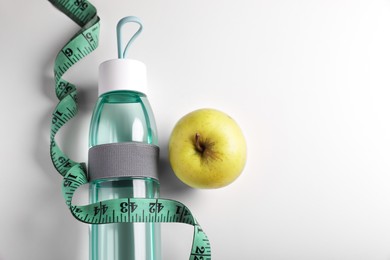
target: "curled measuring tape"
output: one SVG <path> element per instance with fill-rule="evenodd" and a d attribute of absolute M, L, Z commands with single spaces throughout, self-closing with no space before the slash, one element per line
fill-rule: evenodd
<path fill-rule="evenodd" d="M 209 240 L 197 221 L 187 207 L 180 202 L 168 199 L 122 198 L 103 201 L 87 205 L 80 206 L 72 204 L 72 198 L 78 187 L 88 183 L 86 164 L 73 161 L 60 149 L 55 140 L 56 135 L 60 128 L 76 115 L 78 110 L 76 87 L 62 78 L 66 71 L 76 63 L 97 48 L 99 37 L 99 19 L 95 7 L 89 2 L 85 0 L 49 0 L 53 5 L 79 25 L 81 28 L 61 50 L 56 56 L 54 70 L 56 95 L 59 101 L 52 115 L 50 142 L 50 152 L 52 161 L 55 168 L 63 177 L 62 191 L 67 205 L 75 219 L 90 224 L 99 224 L 133 222 L 172 222 L 185 223 L 194 226 L 194 234 L 190 260 L 211 260 L 211 252 Z"/>

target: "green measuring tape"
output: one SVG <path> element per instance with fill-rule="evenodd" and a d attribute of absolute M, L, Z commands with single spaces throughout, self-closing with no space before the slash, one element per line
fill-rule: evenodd
<path fill-rule="evenodd" d="M 194 234 L 190 260 L 211 260 L 211 252 L 209 240 L 197 221 L 185 205 L 177 201 L 165 199 L 123 198 L 108 200 L 92 204 L 80 206 L 72 205 L 72 199 L 75 192 L 80 186 L 88 183 L 86 164 L 73 161 L 60 149 L 55 140 L 56 135 L 60 128 L 76 115 L 78 110 L 76 87 L 62 78 L 66 71 L 76 63 L 97 48 L 99 39 L 99 19 L 95 7 L 89 2 L 85 0 L 49 0 L 52 4 L 81 27 L 80 31 L 66 44 L 56 56 L 54 70 L 56 95 L 59 101 L 52 115 L 50 142 L 50 150 L 51 158 L 55 168 L 63 177 L 62 193 L 72 214 L 76 219 L 85 223 L 92 224 L 151 222 L 170 222 L 185 223 L 194 226 Z"/>

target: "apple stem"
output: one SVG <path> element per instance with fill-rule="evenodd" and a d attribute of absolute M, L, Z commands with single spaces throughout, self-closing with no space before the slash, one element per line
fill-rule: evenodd
<path fill-rule="evenodd" d="M 195 146 L 198 151 L 202 153 L 203 153 L 204 149 L 204 148 L 200 143 L 200 135 L 201 134 L 197 133 L 195 135 Z"/>

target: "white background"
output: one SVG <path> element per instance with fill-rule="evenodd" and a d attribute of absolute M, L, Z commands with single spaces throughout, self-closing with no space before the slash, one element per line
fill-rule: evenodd
<path fill-rule="evenodd" d="M 390 46 L 390 0 L 221 0 L 109 1 L 97 0 L 92 3 L 97 7 L 101 22 L 100 47 L 65 75 L 68 80 L 77 84 L 80 94 L 80 114 L 58 137 L 64 150 L 75 160 L 87 161 L 88 130 L 91 111 L 97 96 L 97 68 L 102 61 L 116 57 L 115 27 L 118 20 L 127 15 L 137 15 L 144 21 L 144 31 L 131 49 L 130 56 L 147 64 L 151 104 L 158 124 L 161 153 L 161 196 L 186 203 L 211 239 L 214 259 L 285 260 L 390 260 L 390 254 Z M 19 1 L 0 0 L 0 11 L 1 154 L 0 211 L 0 260 L 83 260 L 88 259 L 88 226 L 73 219 L 61 196 L 61 176 L 54 170 L 49 157 L 50 115 L 57 102 L 54 92 L 53 68 L 55 55 L 79 27 L 45 0 Z M 189 188 L 176 179 L 167 162 L 167 142 L 174 125 L 184 114 L 202 107 L 211 107 L 224 111 L 234 118 L 243 130 L 248 144 L 248 157 L 246 167 L 240 178 L 228 187 L 215 190 L 196 190 Z M 166 223 L 163 227 L 163 260 L 188 259 L 192 238 L 192 226 Z M 86 189 L 80 193 L 80 200 L 88 194 Z"/>

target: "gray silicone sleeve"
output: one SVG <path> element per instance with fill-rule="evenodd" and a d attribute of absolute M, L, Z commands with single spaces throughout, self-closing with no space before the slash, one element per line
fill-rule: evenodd
<path fill-rule="evenodd" d="M 89 180 L 92 181 L 99 179 L 103 179 L 123 177 L 145 177 L 158 179 L 158 170 L 159 148 L 158 146 L 149 144 L 133 142 L 128 142 L 124 143 L 115 143 L 98 145 L 90 148 L 89 150 L 88 167 Z"/>

